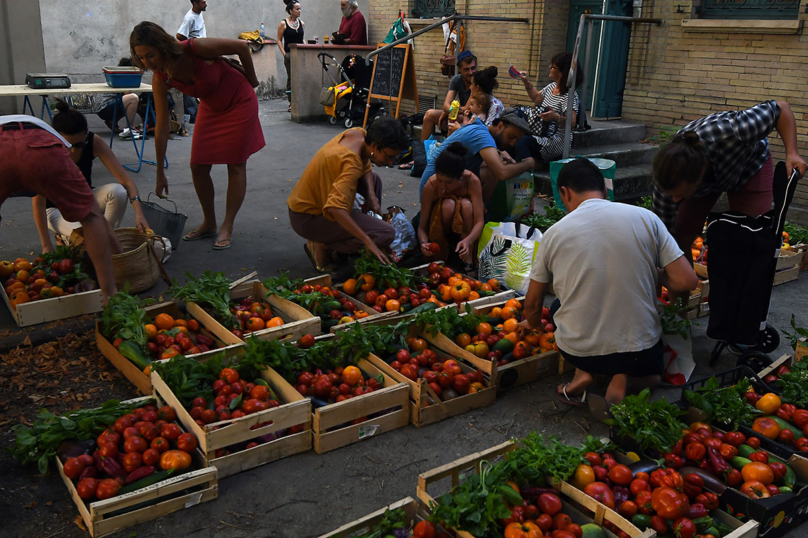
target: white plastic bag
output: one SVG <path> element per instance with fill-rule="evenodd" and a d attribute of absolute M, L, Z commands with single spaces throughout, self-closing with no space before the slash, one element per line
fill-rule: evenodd
<path fill-rule="evenodd" d="M 407 218 L 403 209 L 397 206 L 390 206 L 384 218 L 385 221 L 393 226 L 395 230 L 395 238 L 389 247 L 394 261 L 399 262 L 406 252 L 416 249 L 417 243 L 417 239 L 415 230 L 411 223 Z"/>
<path fill-rule="evenodd" d="M 530 274 L 536 251 L 543 235 L 538 229 L 532 228 L 520 223 L 504 222 L 502 223 L 487 223 L 483 231 L 479 244 L 484 246 L 478 251 L 480 280 L 485 281 L 493 278 L 505 283 L 506 287 L 526 296 L 530 281 Z"/>
<path fill-rule="evenodd" d="M 692 333 L 688 328 L 688 337 L 685 338 L 679 334 L 663 334 L 662 339 L 665 347 L 664 354 L 664 365 L 665 363 L 664 379 L 674 385 L 681 385 L 687 382 L 695 369 L 695 363 L 692 350 Z"/>

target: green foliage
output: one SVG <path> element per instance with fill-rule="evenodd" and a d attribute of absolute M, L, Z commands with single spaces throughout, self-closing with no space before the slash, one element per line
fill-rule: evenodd
<path fill-rule="evenodd" d="M 441 332 L 448 337 L 453 339 L 458 335 L 462 333 L 474 334 L 474 330 L 479 323 L 488 321 L 488 317 L 484 315 L 480 315 L 472 314 L 470 306 L 466 305 L 467 315 L 461 316 L 454 308 L 448 308 L 423 312 L 416 314 L 414 322 L 420 331 L 426 328 L 429 334 L 434 336 Z"/>
<path fill-rule="evenodd" d="M 673 126 L 658 126 L 658 134 L 647 137 L 646 141 L 652 144 L 662 146 L 670 142 L 680 129 L 674 126 Z"/>
<path fill-rule="evenodd" d="M 653 197 L 651 196 L 645 196 L 641 198 L 634 204 L 645 209 L 650 210 L 651 210 L 653 201 Z"/>
<path fill-rule="evenodd" d="M 386 538 L 393 535 L 394 530 L 406 527 L 406 514 L 404 510 L 400 508 L 395 510 L 391 510 L 387 509 L 378 525 L 377 524 L 374 529 L 353 538 Z"/>
<path fill-rule="evenodd" d="M 573 475 L 579 464 L 584 463 L 584 454 L 591 451 L 602 453 L 608 446 L 590 436 L 581 447 L 568 446 L 554 436 L 547 438 L 538 434 L 534 431 L 524 438 L 517 441 L 520 445 L 518 449 L 508 454 L 508 459 L 515 462 L 516 474 L 521 482 L 533 485 L 542 485 L 546 479 L 551 477 L 560 480 L 567 480 Z"/>
<path fill-rule="evenodd" d="M 289 280 L 288 273 L 283 273 L 278 277 L 264 279 L 263 284 L 270 294 L 274 294 L 295 303 L 315 315 L 326 313 L 322 305 L 326 303 L 335 300 L 330 296 L 320 292 L 302 293 L 293 293 L 304 285 L 304 279 L 299 279 Z"/>
<path fill-rule="evenodd" d="M 606 420 L 606 424 L 616 428 L 618 435 L 636 440 L 642 450 L 655 449 L 662 453 L 668 453 L 681 436 L 681 429 L 686 426 L 678 419 L 684 412 L 674 405 L 670 404 L 664 399 L 650 401 L 650 390 L 646 388 L 639 395 L 628 395 L 618 404 L 611 406 L 611 412 L 614 418 Z"/>
<path fill-rule="evenodd" d="M 117 400 L 109 400 L 96 409 L 75 411 L 59 416 L 42 408 L 31 427 L 20 425 L 14 426 L 15 440 L 14 446 L 7 449 L 16 461 L 24 465 L 36 462 L 40 474 L 47 474 L 50 460 L 56 455 L 59 445 L 64 441 L 94 439 L 121 416 L 130 412 L 138 406 L 131 404 L 123 405 Z"/>
<path fill-rule="evenodd" d="M 783 402 L 789 403 L 803 409 L 808 408 L 808 359 L 794 363 L 790 372 L 779 377 L 777 384 L 781 391 L 781 398 Z"/>
<path fill-rule="evenodd" d="M 170 292 L 175 299 L 194 302 L 201 306 L 207 306 L 213 309 L 215 317 L 228 328 L 239 327 L 237 319 L 230 311 L 230 281 L 223 272 L 212 273 L 207 271 L 197 279 L 189 272 L 185 272 L 186 282 L 184 286 L 180 286 L 174 278 Z"/>
<path fill-rule="evenodd" d="M 785 330 L 782 330 L 783 334 L 788 337 L 791 345 L 791 347 L 795 349 L 798 342 L 801 338 L 808 338 L 808 329 L 803 328 L 796 325 L 796 318 L 794 314 L 792 314 L 791 319 L 791 325 L 793 332 L 789 332 Z"/>
<path fill-rule="evenodd" d="M 783 230 L 789 234 L 789 245 L 808 244 L 808 228 L 803 227 L 792 223 L 786 222 Z"/>
<path fill-rule="evenodd" d="M 695 391 L 685 390 L 684 394 L 685 400 L 695 407 L 707 413 L 708 417 L 707 422 L 715 422 L 736 431 L 740 424 L 751 424 L 760 412 L 752 406 L 748 405 L 743 396 L 750 386 L 749 379 L 743 379 L 734 385 L 721 388 L 718 379 L 712 376 L 704 385 Z"/>
<path fill-rule="evenodd" d="M 523 218 L 521 222 L 529 226 L 537 228 L 543 233 L 547 231 L 551 226 L 562 219 L 566 214 L 563 210 L 553 205 L 549 205 L 545 207 L 545 215 L 531 214 Z"/>
<path fill-rule="evenodd" d="M 377 288 L 382 289 L 389 287 L 394 287 L 407 286 L 413 288 L 418 284 L 426 280 L 421 276 L 415 274 L 407 268 L 400 268 L 394 263 L 384 264 L 379 261 L 374 254 L 364 248 L 360 251 L 360 256 L 354 264 L 355 275 L 360 281 L 357 285 L 357 289 L 365 282 L 359 277 L 363 274 L 371 274 L 375 279 Z"/>
<path fill-rule="evenodd" d="M 687 339 L 692 323 L 691 320 L 685 319 L 677 314 L 686 311 L 680 298 L 674 303 L 670 303 L 665 305 L 660 316 L 663 334 L 672 335 L 679 335 Z"/>
<path fill-rule="evenodd" d="M 143 352 L 147 353 L 148 338 L 145 331 L 145 325 L 153 322 L 142 308 L 154 300 L 150 299 L 142 301 L 135 296 L 129 294 L 128 281 L 124 289 L 110 298 L 105 306 L 99 319 L 102 333 L 111 341 L 120 338 L 134 343 L 140 347 Z"/>
<path fill-rule="evenodd" d="M 193 398 L 201 397 L 211 402 L 214 395 L 212 387 L 213 383 L 218 377 L 221 370 L 224 366 L 224 353 L 218 353 L 206 362 L 202 363 L 179 354 L 166 361 L 157 361 L 152 364 L 152 370 L 158 374 L 185 408 L 189 408 Z"/>

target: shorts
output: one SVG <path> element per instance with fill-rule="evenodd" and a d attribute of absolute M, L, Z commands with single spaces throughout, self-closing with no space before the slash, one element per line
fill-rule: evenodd
<path fill-rule="evenodd" d="M 559 350 L 564 359 L 572 364 L 577 368 L 591 374 L 611 375 L 624 374 L 630 377 L 642 377 L 656 375 L 662 375 L 664 371 L 664 346 L 661 339 L 657 344 L 648 349 L 637 352 L 625 352 L 599 356 L 581 357 L 573 356 L 560 349 Z"/>
<path fill-rule="evenodd" d="M 91 212 L 95 204 L 95 197 L 86 179 L 70 157 L 68 151 L 59 138 L 43 129 L 28 123 L 13 123 L 0 126 L 0 168 L 3 172 L 0 181 L 0 205 L 12 195 L 28 191 L 45 196 L 49 200 L 59 209 L 65 219 L 71 221 L 81 221 Z"/>
<path fill-rule="evenodd" d="M 113 121 L 113 114 L 116 121 L 124 117 L 125 113 L 125 110 L 122 99 L 116 98 L 115 100 L 110 102 L 101 109 L 97 114 L 102 120 L 110 122 Z"/>

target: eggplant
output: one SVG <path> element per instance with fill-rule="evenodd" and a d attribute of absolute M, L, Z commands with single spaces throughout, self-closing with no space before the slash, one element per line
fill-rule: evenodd
<path fill-rule="evenodd" d="M 406 528 L 398 528 L 393 530 L 393 536 L 396 538 L 410 538 L 411 535 L 409 530 Z"/>
<path fill-rule="evenodd" d="M 700 468 L 690 466 L 686 466 L 679 469 L 678 472 L 683 476 L 693 473 L 701 477 L 704 483 L 704 488 L 720 495 L 723 494 L 727 487 L 724 483 L 720 482 L 713 474 L 707 472 Z"/>
<path fill-rule="evenodd" d="M 629 500 L 630 496 L 630 491 L 628 488 L 621 486 L 616 486 L 613 488 L 614 500 L 615 506 L 619 507 L 623 502 Z"/>
<path fill-rule="evenodd" d="M 310 398 L 312 403 L 312 407 L 315 409 L 328 405 L 328 402 L 322 399 L 309 395 L 308 397 Z"/>
<path fill-rule="evenodd" d="M 653 471 L 661 467 L 657 461 L 653 460 L 642 459 L 628 466 L 631 471 L 635 475 L 639 472 L 645 472 L 650 474 Z"/>
<path fill-rule="evenodd" d="M 91 454 L 96 448 L 96 439 L 88 439 L 86 440 L 68 440 L 61 442 L 57 449 L 57 454 L 63 464 L 68 458 L 76 457 L 87 454 Z"/>

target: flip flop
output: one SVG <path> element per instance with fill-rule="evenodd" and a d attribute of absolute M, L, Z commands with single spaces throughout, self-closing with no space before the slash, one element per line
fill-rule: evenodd
<path fill-rule="evenodd" d="M 217 231 L 205 232 L 201 232 L 198 230 L 193 230 L 181 238 L 185 241 L 194 241 L 213 236 L 217 235 Z"/>
<path fill-rule="evenodd" d="M 317 272 L 322 273 L 330 273 L 333 269 L 333 267 L 329 265 L 323 266 L 322 267 L 317 264 L 309 248 L 309 240 L 304 245 L 304 251 L 314 267 Z"/>
<path fill-rule="evenodd" d="M 231 247 L 232 239 L 221 239 L 223 240 L 218 240 L 214 243 L 213 250 L 225 250 L 230 248 Z"/>
<path fill-rule="evenodd" d="M 579 407 L 586 406 L 587 399 L 586 390 L 579 398 L 576 396 L 571 396 L 567 395 L 566 390 L 569 384 L 566 384 L 556 389 L 556 397 L 563 403 L 574 406 Z"/>
<path fill-rule="evenodd" d="M 592 394 L 587 400 L 588 406 L 593 418 L 602 422 L 613 417 L 610 411 L 611 405 L 604 397 Z"/>

